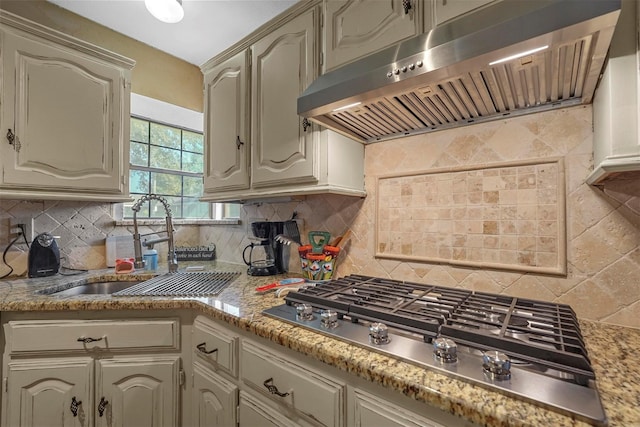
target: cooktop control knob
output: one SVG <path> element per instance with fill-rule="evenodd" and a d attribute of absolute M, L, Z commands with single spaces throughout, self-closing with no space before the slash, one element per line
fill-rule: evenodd
<path fill-rule="evenodd" d="M 337 323 L 338 317 L 337 312 L 336 312 L 332 310 L 324 310 L 321 314 L 321 323 L 323 327 L 328 328 L 333 328 L 338 326 L 338 321 Z"/>
<path fill-rule="evenodd" d="M 388 336 L 388 329 L 386 325 L 382 323 L 372 323 L 369 327 L 369 338 L 371 343 L 378 345 L 382 344 L 386 344 L 390 342 L 390 338 Z"/>
<path fill-rule="evenodd" d="M 493 350 L 484 352 L 483 359 L 483 369 L 485 374 L 493 380 L 508 380 L 512 377 L 510 371 L 511 363 L 509 357 L 505 354 L 498 351 Z"/>
<path fill-rule="evenodd" d="M 313 315 L 312 306 L 308 304 L 300 304 L 296 306 L 296 316 L 299 320 L 303 320 L 308 321 L 313 319 Z"/>
<path fill-rule="evenodd" d="M 445 363 L 452 363 L 457 361 L 457 347 L 456 343 L 452 340 L 447 338 L 437 338 L 433 340 L 434 354 L 435 358 L 439 361 Z"/>

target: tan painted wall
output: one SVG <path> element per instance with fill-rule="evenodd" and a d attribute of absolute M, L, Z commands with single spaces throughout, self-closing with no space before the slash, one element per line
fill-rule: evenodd
<path fill-rule="evenodd" d="M 203 78 L 200 68 L 93 22 L 43 0 L 29 0 L 13 1 L 1 0 L 0 8 L 67 34 L 97 45 L 137 61 L 132 76 L 132 92 L 201 112 L 203 111 Z"/>

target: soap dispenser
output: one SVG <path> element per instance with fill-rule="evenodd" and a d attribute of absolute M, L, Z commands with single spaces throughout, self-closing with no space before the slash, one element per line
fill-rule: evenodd
<path fill-rule="evenodd" d="M 153 249 L 148 249 L 144 252 L 143 256 L 145 263 L 145 270 L 151 272 L 155 272 L 158 267 L 158 254 L 157 250 Z"/>

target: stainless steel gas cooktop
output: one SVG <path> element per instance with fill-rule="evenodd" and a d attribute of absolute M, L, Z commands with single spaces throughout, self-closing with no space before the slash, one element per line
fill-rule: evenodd
<path fill-rule="evenodd" d="M 355 275 L 351 275 L 331 282 L 289 293 L 286 298 L 286 304 L 265 310 L 264 314 L 382 353 L 394 356 L 409 362 L 535 402 L 552 409 L 598 425 L 606 425 L 607 421 L 595 384 L 595 378 L 575 314 L 570 306 L 488 293 Z"/>

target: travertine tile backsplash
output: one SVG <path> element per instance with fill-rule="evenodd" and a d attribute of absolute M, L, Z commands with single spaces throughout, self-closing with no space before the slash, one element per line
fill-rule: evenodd
<path fill-rule="evenodd" d="M 246 220 L 252 218 L 275 220 L 289 219 L 294 209 L 301 220 L 303 235 L 310 230 L 323 229 L 337 235 L 350 228 L 353 234 L 339 259 L 338 270 L 339 275 L 356 273 L 480 290 L 570 304 L 580 317 L 640 328 L 640 177 L 624 177 L 607 183 L 603 190 L 583 183 L 592 168 L 591 106 L 586 106 L 536 114 L 374 144 L 366 148 L 366 177 L 367 199 L 358 199 L 342 196 L 309 196 L 304 200 L 285 203 L 267 203 L 245 206 L 242 213 L 244 224 L 233 226 L 177 226 L 177 245 L 201 245 L 216 244 L 218 259 L 242 264 L 241 250 L 248 242 Z M 499 268 L 481 268 L 424 261 L 406 261 L 377 258 L 375 242 L 377 177 L 455 168 L 470 169 L 508 161 L 563 158 L 565 172 L 567 274 L 546 274 L 511 271 Z M 32 202 L 0 199 L 0 249 L 6 247 L 9 217 L 35 217 L 36 232 L 48 231 L 61 236 L 60 243 L 65 265 L 76 268 L 105 268 L 104 238 L 108 235 L 120 235 L 130 233 L 128 228 L 114 226 L 110 205 L 97 203 L 44 201 Z M 26 272 L 25 246 L 7 252 L 7 259 L 20 274 Z M 291 270 L 299 269 L 292 252 Z M 163 227 L 145 227 L 144 232 L 157 231 Z M 8 270 L 0 262 L 0 277 Z M 162 254 L 166 247 L 162 244 L 157 247 Z"/>
<path fill-rule="evenodd" d="M 564 169 L 562 161 L 535 160 L 527 162 L 492 163 L 472 168 L 466 166 L 378 178 L 377 186 L 376 257 L 406 261 L 423 261 L 477 267 L 557 274 L 566 272 L 564 188 Z"/>

